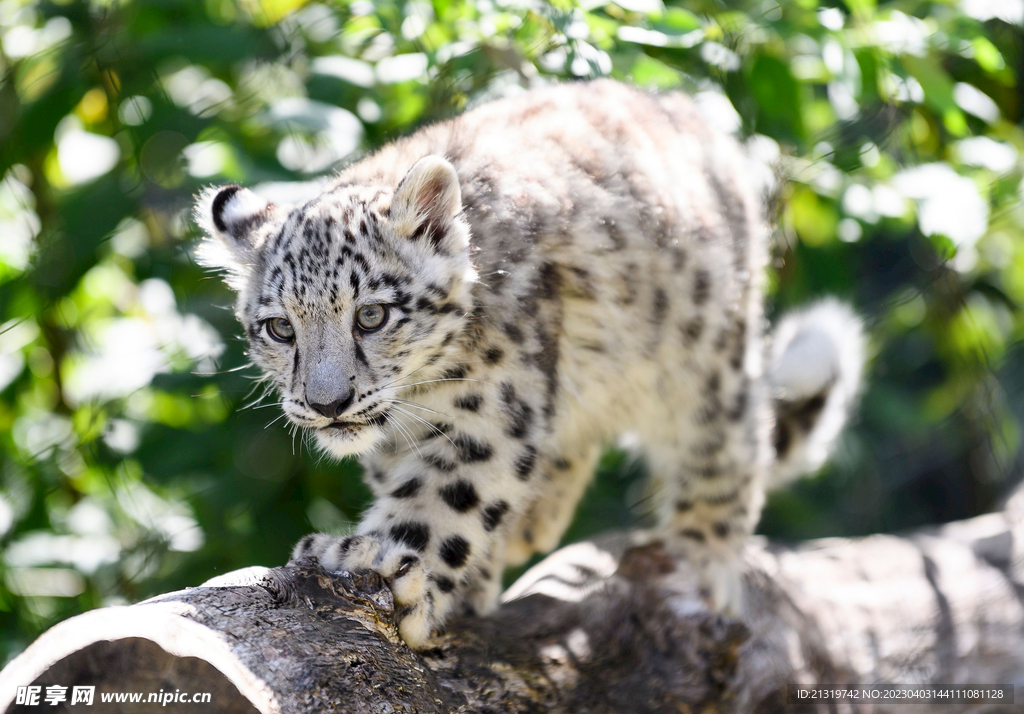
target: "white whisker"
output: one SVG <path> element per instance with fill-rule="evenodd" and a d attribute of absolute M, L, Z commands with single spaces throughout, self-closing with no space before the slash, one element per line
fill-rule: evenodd
<path fill-rule="evenodd" d="M 385 399 L 381 401 L 388 403 L 399 404 L 423 410 L 433 414 L 435 414 L 449 418 L 453 418 L 448 414 L 432 409 L 416 403 L 397 399 Z"/>
<path fill-rule="evenodd" d="M 273 393 L 274 384 L 271 383 L 264 385 L 264 391 L 260 396 L 251 402 L 238 409 L 241 411 L 252 408 L 253 408 Z M 261 381 L 257 381 L 247 395 L 242 399 L 244 400 L 251 398 L 252 394 L 264 383 Z"/>
<path fill-rule="evenodd" d="M 410 384 L 400 385 L 392 388 L 397 389 L 403 389 L 432 383 L 447 382 L 456 382 L 460 381 L 465 382 L 473 382 L 485 384 L 492 386 L 491 384 L 482 380 L 467 378 L 441 378 L 437 379 L 423 381 Z"/>
<path fill-rule="evenodd" d="M 253 404 L 249 406 L 242 408 L 245 409 L 252 409 L 252 410 L 284 406 L 285 402 L 280 402 L 265 404 Z"/>
<path fill-rule="evenodd" d="M 419 416 L 395 405 L 394 410 L 413 418 L 422 423 L 439 435 L 442 436 L 450 442 L 454 448 L 458 448 L 451 439 L 451 438 L 435 425 Z"/>
<path fill-rule="evenodd" d="M 395 427 L 397 431 L 401 432 L 403 436 L 412 450 L 415 450 L 418 456 L 422 457 L 422 455 L 412 436 L 407 427 L 401 425 L 397 418 L 393 415 L 387 412 L 384 412 L 386 419 Z"/>
<path fill-rule="evenodd" d="M 283 418 L 287 417 L 287 413 L 281 412 L 283 413 L 279 415 L 265 425 L 264 430 L 268 429 L 270 427 L 275 424 Z"/>

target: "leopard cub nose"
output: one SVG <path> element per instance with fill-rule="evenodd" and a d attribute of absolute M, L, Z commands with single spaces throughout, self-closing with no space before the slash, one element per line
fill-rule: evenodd
<path fill-rule="evenodd" d="M 327 404 L 313 402 L 306 396 L 310 407 L 327 418 L 336 419 L 352 404 L 355 396 L 355 390 L 350 388 L 346 395 Z"/>

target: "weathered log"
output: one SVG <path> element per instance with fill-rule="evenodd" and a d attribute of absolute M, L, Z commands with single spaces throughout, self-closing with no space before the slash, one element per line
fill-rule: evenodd
<path fill-rule="evenodd" d="M 230 712 L 623 712 L 1012 711 L 1011 702 L 936 704 L 826 702 L 795 698 L 793 685 L 886 683 L 1005 684 L 1024 682 L 1024 525 L 1024 498 L 1016 498 L 1001 512 L 909 535 L 823 540 L 792 548 L 754 541 L 747 551 L 746 611 L 743 622 L 708 612 L 688 568 L 654 541 L 641 545 L 639 536 L 612 536 L 562 549 L 533 569 L 511 588 L 504 604 L 493 616 L 457 620 L 435 650 L 415 654 L 402 643 L 393 624 L 393 602 L 385 583 L 376 574 L 327 574 L 314 560 L 276 569 L 253 568 L 131 606 L 101 609 L 71 619 L 49 630 L 0 674 L 0 711 L 37 712 L 40 708 L 15 704 L 16 686 L 96 685 L 95 706 L 100 711 L 139 712 L 139 704 L 101 703 L 102 692 L 210 692 L 210 704 L 170 704 L 171 710 Z"/>

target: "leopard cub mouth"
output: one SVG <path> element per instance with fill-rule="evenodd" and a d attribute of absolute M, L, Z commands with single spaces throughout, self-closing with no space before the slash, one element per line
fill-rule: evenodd
<path fill-rule="evenodd" d="M 328 429 L 352 429 L 360 427 L 364 425 L 340 420 L 336 420 L 321 428 Z"/>
<path fill-rule="evenodd" d="M 357 430 L 369 426 L 373 426 L 382 427 L 386 422 L 386 411 L 381 413 L 367 417 L 362 421 L 356 422 L 337 419 L 322 427 L 322 429 L 349 430 Z"/>

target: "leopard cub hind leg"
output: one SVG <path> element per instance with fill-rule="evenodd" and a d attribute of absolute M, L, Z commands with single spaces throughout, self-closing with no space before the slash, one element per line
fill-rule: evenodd
<path fill-rule="evenodd" d="M 760 317 L 727 320 L 716 345 L 723 348 L 718 358 L 688 361 L 686 379 L 666 380 L 666 384 L 684 384 L 676 394 L 666 393 L 663 404 L 686 405 L 676 409 L 653 409 L 642 435 L 649 464 L 659 491 L 658 521 L 673 547 L 683 552 L 703 578 L 709 600 L 719 611 L 742 614 L 740 554 L 757 523 L 767 490 L 821 466 L 836 440 L 859 390 L 865 344 L 861 322 L 849 307 L 830 299 L 785 317 L 772 334 L 762 334 Z"/>

